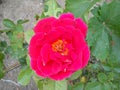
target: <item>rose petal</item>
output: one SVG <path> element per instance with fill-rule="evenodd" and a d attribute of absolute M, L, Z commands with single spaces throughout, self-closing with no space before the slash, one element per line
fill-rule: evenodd
<path fill-rule="evenodd" d="M 37 75 L 42 76 L 40 77 L 46 78 L 46 77 L 43 73 L 42 71 L 37 68 L 35 71 Z"/>
<path fill-rule="evenodd" d="M 50 49 L 51 46 L 49 44 L 45 44 L 41 49 L 41 56 L 40 54 L 42 62 L 45 64 L 49 61 L 49 57 Z"/>
<path fill-rule="evenodd" d="M 60 26 L 64 27 L 70 25 L 70 26 L 74 26 L 75 24 L 74 20 L 73 20 L 69 18 L 65 18 L 63 19 L 59 19 L 53 22 L 54 27 L 59 27 Z"/>
<path fill-rule="evenodd" d="M 69 64 L 68 70 L 75 71 L 81 69 L 82 65 L 82 52 L 80 52 L 77 59 L 74 61 L 73 62 L 70 66 Z"/>
<path fill-rule="evenodd" d="M 50 76 L 51 79 L 56 80 L 62 80 L 66 78 L 71 77 L 69 76 L 73 73 L 71 71 L 67 71 L 67 72 L 62 71 L 58 73 L 58 74 Z"/>
<path fill-rule="evenodd" d="M 83 59 L 82 64 L 82 68 L 83 68 L 87 65 L 90 58 L 90 51 L 88 46 L 86 46 L 86 47 L 83 51 L 83 56 L 82 61 Z"/>
<path fill-rule="evenodd" d="M 52 22 L 56 20 L 56 18 L 52 17 L 47 17 L 49 18 L 45 18 L 41 20 L 40 20 L 34 28 L 34 32 L 36 33 L 41 32 L 47 33 L 48 32 L 52 29 Z"/>
<path fill-rule="evenodd" d="M 36 60 L 32 59 L 30 61 L 30 65 L 33 70 L 36 70 L 37 68 L 37 60 L 35 59 Z"/>
<path fill-rule="evenodd" d="M 87 26 L 83 21 L 81 18 L 76 18 L 78 19 L 75 19 L 77 29 L 78 27 L 83 34 L 85 38 L 86 36 L 88 27 Z"/>
<path fill-rule="evenodd" d="M 43 43 L 37 42 L 42 40 L 44 36 L 43 33 L 37 33 L 39 34 L 35 34 L 30 41 L 29 49 L 29 53 L 30 57 L 35 58 L 37 58 L 39 56 L 41 47 L 40 45 Z M 38 46 L 38 44 L 39 44 L 39 45 Z"/>
<path fill-rule="evenodd" d="M 67 18 L 74 19 L 74 15 L 73 14 L 68 12 L 69 13 L 64 13 L 60 15 L 59 19 L 62 19 Z"/>
<path fill-rule="evenodd" d="M 74 27 L 70 26 L 66 26 L 66 30 L 67 29 L 72 31 L 72 44 L 76 51 L 76 53 L 78 53 L 83 49 L 84 49 L 86 42 L 85 44 L 85 40 L 83 35 L 80 31 L 75 29 Z"/>
<path fill-rule="evenodd" d="M 49 61 L 47 64 L 45 64 L 41 62 L 40 63 L 40 59 L 37 64 L 37 65 L 40 71 L 41 70 L 45 76 L 48 76 L 53 75 L 59 72 L 62 68 L 60 63 L 50 60 Z"/>

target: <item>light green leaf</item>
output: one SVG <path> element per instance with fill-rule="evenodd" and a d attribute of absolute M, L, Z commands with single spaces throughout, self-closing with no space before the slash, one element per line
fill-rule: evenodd
<path fill-rule="evenodd" d="M 44 83 L 43 88 L 43 90 L 67 90 L 67 81 L 66 80 L 60 81 L 54 81 L 49 79 L 48 78 L 47 83 Z"/>
<path fill-rule="evenodd" d="M 66 0 L 66 7 L 65 11 L 68 12 L 68 11 L 74 13 L 75 16 L 78 17 L 82 17 L 87 13 L 88 13 L 91 8 L 96 2 L 101 1 L 99 0 L 74 0 L 76 1 L 72 0 Z"/>
<path fill-rule="evenodd" d="M 32 74 L 33 76 L 33 71 L 29 68 L 31 67 L 26 67 L 24 68 L 20 71 L 20 72 L 18 76 L 18 83 L 22 85 L 27 85 L 30 81 Z"/>
<path fill-rule="evenodd" d="M 80 70 L 77 71 L 73 73 L 73 75 L 68 79 L 72 80 L 77 79 L 82 73 L 82 71 Z"/>
<path fill-rule="evenodd" d="M 100 88 L 102 88 L 100 83 L 98 82 L 91 82 L 87 83 L 87 84 L 85 88 L 85 90 L 103 90 Z"/>
<path fill-rule="evenodd" d="M 25 35 L 25 39 L 28 44 L 30 43 L 30 39 L 31 39 L 34 33 L 33 30 L 29 30 L 24 33 Z"/>
<path fill-rule="evenodd" d="M 14 28 L 15 26 L 14 22 L 9 19 L 5 19 L 4 18 L 3 23 L 7 28 Z"/>
<path fill-rule="evenodd" d="M 28 66 L 30 66 L 30 58 L 28 54 L 26 60 Z"/>
<path fill-rule="evenodd" d="M 49 0 L 45 2 L 45 4 L 48 8 L 49 9 L 45 12 L 44 13 L 45 16 L 51 16 L 58 17 L 57 13 L 58 14 L 60 11 L 62 13 L 63 12 L 62 8 L 59 7 L 56 1 L 57 0 Z"/>
<path fill-rule="evenodd" d="M 103 73 L 99 73 L 98 75 L 98 79 L 101 83 L 105 83 L 107 80 L 107 76 Z"/>

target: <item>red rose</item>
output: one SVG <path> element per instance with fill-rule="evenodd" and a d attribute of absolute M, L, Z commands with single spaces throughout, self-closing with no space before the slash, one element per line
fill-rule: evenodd
<path fill-rule="evenodd" d="M 87 64 L 90 57 L 90 52 L 87 44 L 85 40 L 86 35 L 87 31 L 87 27 L 85 23 L 79 18 L 74 18 L 74 16 L 70 13 L 66 13 L 64 14 L 63 14 L 57 19 L 53 17 L 43 18 L 45 19 L 40 20 L 34 28 L 35 35 L 32 38 L 30 42 L 29 49 L 30 61 L 32 69 L 36 72 L 36 74 L 45 78 L 47 77 L 56 80 L 61 80 L 66 78 L 76 71 L 81 69 L 85 67 Z"/>

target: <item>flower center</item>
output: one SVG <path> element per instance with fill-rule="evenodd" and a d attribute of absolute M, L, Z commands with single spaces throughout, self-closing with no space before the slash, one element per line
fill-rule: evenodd
<path fill-rule="evenodd" d="M 62 40 L 59 40 L 55 41 L 52 45 L 52 49 L 53 51 L 61 53 L 61 55 L 67 55 L 68 53 L 68 48 L 65 47 L 65 45 L 67 42 Z"/>

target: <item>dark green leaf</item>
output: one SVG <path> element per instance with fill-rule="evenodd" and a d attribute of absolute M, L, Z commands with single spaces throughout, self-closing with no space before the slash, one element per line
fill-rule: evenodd
<path fill-rule="evenodd" d="M 9 19 L 5 19 L 4 18 L 3 23 L 7 28 L 14 28 L 15 26 L 14 22 Z"/>
<path fill-rule="evenodd" d="M 29 22 L 29 20 L 19 20 L 18 19 L 17 24 L 23 24 Z"/>
<path fill-rule="evenodd" d="M 4 55 L 1 51 L 0 53 L 0 62 L 3 62 L 4 56 Z"/>
<path fill-rule="evenodd" d="M 25 66 L 27 64 L 26 61 L 26 56 L 25 56 L 21 58 L 20 57 L 19 61 L 22 66 Z"/>
<path fill-rule="evenodd" d="M 0 79 L 4 77 L 4 70 L 3 72 L 4 65 L 3 61 L 4 57 L 4 54 L 0 52 Z"/>

